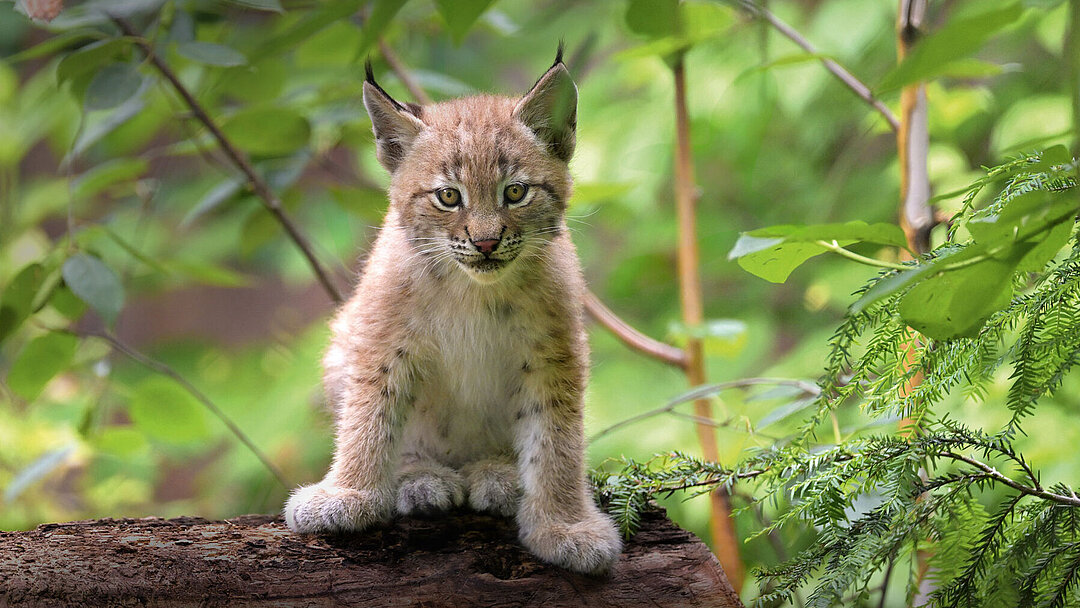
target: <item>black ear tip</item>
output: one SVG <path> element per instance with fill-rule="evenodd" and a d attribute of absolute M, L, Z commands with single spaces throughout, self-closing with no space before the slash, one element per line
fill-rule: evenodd
<path fill-rule="evenodd" d="M 558 44 L 556 57 L 552 67 L 563 63 L 564 45 L 564 40 L 560 39 Z"/>
<path fill-rule="evenodd" d="M 375 84 L 372 64 L 369 58 L 365 62 L 365 81 Z"/>

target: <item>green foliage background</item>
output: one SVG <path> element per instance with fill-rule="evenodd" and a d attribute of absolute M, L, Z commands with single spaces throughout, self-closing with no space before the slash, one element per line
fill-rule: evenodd
<path fill-rule="evenodd" d="M 132 4 L 97 0 L 69 6 L 51 25 L 33 25 L 9 3 L 0 3 L 0 451 L 0 529 L 21 529 L 47 521 L 156 514 L 216 517 L 278 510 L 288 491 L 224 424 L 178 383 L 121 355 L 102 338 L 73 336 L 113 326 L 120 339 L 171 367 L 209 397 L 293 483 L 317 479 L 325 469 L 333 433 L 319 390 L 319 362 L 331 306 L 296 249 L 161 76 L 100 11 L 119 6 L 263 175 L 344 288 L 382 217 L 386 176 L 375 160 L 369 122 L 360 102 L 363 59 L 371 56 L 379 82 L 399 100 L 411 98 L 378 51 L 380 37 L 406 63 L 420 86 L 437 99 L 485 91 L 522 93 L 548 65 L 561 38 L 580 92 L 578 149 L 571 165 L 577 184 L 570 222 L 592 289 L 620 315 L 650 335 L 683 340 L 674 267 L 672 52 L 686 51 L 692 142 L 701 195 L 698 220 L 708 325 L 690 330 L 706 336 L 710 381 L 772 376 L 814 381 L 823 374 L 833 336 L 859 289 L 879 271 L 832 256 L 815 256 L 778 286 L 751 275 L 728 257 L 742 232 L 780 224 L 894 223 L 900 178 L 893 134 L 883 120 L 807 55 L 734 2 L 660 1 L 285 2 L 256 0 L 228 3 L 174 0 Z M 928 29 L 941 35 L 923 54 L 896 70 L 893 1 L 825 0 L 816 3 L 770 2 L 769 8 L 897 106 L 897 87 L 912 78 L 929 78 L 930 172 L 935 195 L 966 187 L 1006 160 L 1073 140 L 1063 47 L 1068 8 L 1064 2 L 975 0 L 932 3 Z M 625 349 L 608 332 L 595 328 L 587 426 L 590 434 L 662 405 L 687 389 L 681 372 Z M 814 404 L 802 391 L 766 386 L 723 393 L 715 407 L 723 466 L 796 437 Z M 1080 426 L 1070 423 L 1080 382 L 1067 374 L 1059 391 L 1042 398 L 1015 445 L 1049 485 L 1079 476 L 1070 448 L 1080 440 Z M 691 421 L 666 414 L 612 431 L 590 444 L 591 462 L 697 448 Z M 822 529 L 800 524 L 753 536 L 788 507 L 764 503 L 738 512 L 736 523 L 748 566 L 773 566 L 816 542 Z M 1007 370 L 987 376 L 977 390 L 937 394 L 936 411 L 976 428 L 995 430 L 1009 422 Z M 887 404 L 878 409 L 833 408 L 837 440 L 894 432 L 904 409 Z M 706 503 L 676 495 L 664 500 L 675 520 L 706 538 Z M 847 232 L 833 236 L 862 254 L 896 263 L 893 236 L 866 238 Z M 962 196 L 937 202 L 949 214 L 961 210 Z M 738 507 L 755 488 L 736 486 Z M 826 423 L 819 439 L 831 442 L 834 428 Z M 934 233 L 935 245 L 945 241 L 944 225 Z M 903 588 L 888 600 L 904 605 Z"/>

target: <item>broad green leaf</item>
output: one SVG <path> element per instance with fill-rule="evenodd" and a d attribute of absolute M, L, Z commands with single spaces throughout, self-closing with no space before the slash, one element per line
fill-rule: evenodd
<path fill-rule="evenodd" d="M 292 49 L 301 42 L 331 24 L 350 17 L 358 11 L 365 2 L 361 0 L 331 0 L 319 4 L 316 9 L 311 10 L 281 33 L 269 37 L 250 55 L 260 60 L 264 60 L 273 55 L 277 55 Z"/>
<path fill-rule="evenodd" d="M 6 381 L 7 386 L 15 393 L 27 401 L 32 401 L 36 399 L 51 379 L 70 365 L 78 345 L 78 339 L 73 335 L 52 331 L 29 342 L 20 352 L 9 371 Z"/>
<path fill-rule="evenodd" d="M 121 458 L 132 458 L 146 453 L 150 447 L 146 439 L 146 435 L 135 428 L 124 426 L 108 426 L 103 429 L 100 434 L 91 441 L 92 446 L 100 453 Z"/>
<path fill-rule="evenodd" d="M 86 309 L 86 304 L 80 299 L 68 288 L 64 286 L 60 286 L 52 292 L 49 302 L 50 306 L 66 318 L 73 321 L 79 319 L 84 313 Z"/>
<path fill-rule="evenodd" d="M 18 472 L 4 491 L 4 502 L 10 503 L 17 499 L 27 488 L 56 470 L 66 462 L 71 454 L 75 451 L 75 444 L 70 444 L 61 448 L 48 451 L 25 468 Z"/>
<path fill-rule="evenodd" d="M 899 314 L 906 323 L 921 333 L 933 339 L 949 339 L 975 336 L 992 313 L 1009 303 L 1012 293 L 1012 277 L 1016 262 L 993 259 L 986 259 L 957 270 L 942 272 L 919 283 L 904 295 L 899 304 Z"/>
<path fill-rule="evenodd" d="M 699 325 L 689 327 L 681 323 L 673 323 L 669 329 L 669 333 L 675 340 L 685 343 L 686 339 L 691 337 L 701 340 L 708 354 L 712 355 L 732 357 L 739 354 L 746 345 L 747 337 L 747 327 L 744 321 L 734 319 L 710 319 Z"/>
<path fill-rule="evenodd" d="M 382 35 L 393 18 L 408 0 L 375 0 L 368 17 L 364 22 L 362 28 L 362 40 L 358 53 L 358 57 L 363 55 L 374 45 L 378 38 Z"/>
<path fill-rule="evenodd" d="M 470 29 L 483 12 L 492 4 L 495 0 L 434 0 L 439 13 L 445 22 L 452 38 L 456 44 L 460 45 Z"/>
<path fill-rule="evenodd" d="M 171 379 L 160 376 L 154 376 L 145 380 L 135 387 L 128 411 L 135 426 L 151 438 L 172 444 L 183 444 L 203 439 L 210 433 L 202 406 L 193 396 Z"/>
<path fill-rule="evenodd" d="M 1018 196 L 1008 202 L 998 215 L 978 217 L 968 222 L 966 226 L 976 242 L 983 244 L 992 249 L 1004 243 L 1026 241 L 1047 230 L 1052 226 L 1073 217 L 1080 203 L 1069 197 L 1057 193 L 1035 190 Z"/>
<path fill-rule="evenodd" d="M 80 199 L 92 197 L 108 187 L 118 183 L 131 181 L 145 173 L 148 168 L 148 161 L 138 157 L 120 158 L 107 161 L 85 172 L 72 180 L 71 189 L 73 198 Z"/>
<path fill-rule="evenodd" d="M 116 63 L 105 66 L 97 73 L 90 82 L 86 90 L 83 102 L 86 110 L 100 110 L 113 108 L 120 105 L 130 99 L 139 91 L 143 80 L 134 65 L 127 63 Z"/>
<path fill-rule="evenodd" d="M 247 64 L 247 58 L 240 52 L 228 46 L 220 44 L 200 41 L 182 42 L 176 46 L 178 54 L 192 61 L 208 65 L 223 67 L 235 67 Z"/>
<path fill-rule="evenodd" d="M 61 84 L 76 77 L 96 70 L 108 63 L 112 63 L 123 52 L 130 48 L 131 42 L 122 38 L 110 38 L 89 44 L 65 56 L 58 64 L 56 70 L 56 78 L 57 84 Z"/>
<path fill-rule="evenodd" d="M 224 179 L 210 189 L 192 208 L 185 216 L 180 223 L 181 228 L 189 226 L 202 216 L 214 210 L 226 202 L 233 199 L 244 188 L 245 180 L 239 176 L 232 176 Z"/>
<path fill-rule="evenodd" d="M 87 118 L 88 123 L 78 136 L 64 159 L 65 163 L 79 157 L 97 142 L 139 114 L 145 108 L 145 103 L 138 93 L 106 116 L 98 120 Z M 143 86 L 148 86 L 149 80 Z"/>
<path fill-rule="evenodd" d="M 22 269 L 0 293 L 0 344 L 11 335 L 33 311 L 32 306 L 34 298 L 46 275 L 46 270 L 41 264 L 33 263 Z"/>
<path fill-rule="evenodd" d="M 241 148 L 254 155 L 263 156 L 279 156 L 288 154 L 306 146 L 309 140 L 311 130 L 308 121 L 296 112 L 288 109 L 278 108 L 254 108 L 244 110 L 230 117 L 221 127 L 225 135 Z"/>
<path fill-rule="evenodd" d="M 110 324 L 114 322 L 123 305 L 124 292 L 118 276 L 99 259 L 88 254 L 78 253 L 67 259 L 63 264 L 62 271 L 65 283 L 77 296 L 102 316 Z"/>
<path fill-rule="evenodd" d="M 257 250 L 277 237 L 281 231 L 280 225 L 270 213 L 261 208 L 256 208 L 247 218 L 241 230 L 240 243 L 240 252 L 242 256 L 249 257 Z"/>
<path fill-rule="evenodd" d="M 809 259 L 828 250 L 816 241 L 836 242 L 842 246 L 862 242 L 901 247 L 906 246 L 906 240 L 901 229 L 894 225 L 884 223 L 872 224 L 857 221 L 840 224 L 827 224 L 806 226 L 782 225 L 759 229 L 741 235 L 728 255 L 729 259 L 737 259 L 740 266 L 749 272 L 772 282 L 783 283 L 793 270 Z"/>
<path fill-rule="evenodd" d="M 680 21 L 679 4 L 677 0 L 629 0 L 626 12 L 626 23 L 633 32 L 653 38 L 659 38 L 676 34 L 680 31 L 681 26 Z"/>
<path fill-rule="evenodd" d="M 954 61 L 965 58 L 979 50 L 988 39 L 1003 28 L 1017 21 L 1023 12 L 1021 3 L 1015 2 L 1001 8 L 994 9 L 972 16 L 951 21 L 939 30 L 918 41 L 908 56 L 884 78 L 878 92 L 894 90 L 914 82 L 930 80 L 945 73 Z"/>
<path fill-rule="evenodd" d="M 77 41 L 97 39 L 103 38 L 104 34 L 97 30 L 88 28 L 68 31 L 57 34 L 27 49 L 3 58 L 6 63 L 15 63 L 49 55 L 66 48 L 71 44 Z"/>
<path fill-rule="evenodd" d="M 219 86 L 230 96 L 242 101 L 253 102 L 277 98 L 284 86 L 292 68 L 284 62 L 277 59 L 272 59 L 252 64 L 227 70 L 223 76 Z"/>
<path fill-rule="evenodd" d="M 285 12 L 280 0 L 226 0 L 231 3 L 247 8 L 258 10 L 280 13 Z"/>
<path fill-rule="evenodd" d="M 569 205 L 572 207 L 584 204 L 601 202 L 622 197 L 635 187 L 633 183 L 608 182 L 591 182 L 589 183 L 574 184 L 574 190 Z"/>

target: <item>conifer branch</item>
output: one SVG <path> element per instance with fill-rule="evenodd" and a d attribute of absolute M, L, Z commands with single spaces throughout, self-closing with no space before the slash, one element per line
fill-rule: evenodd
<path fill-rule="evenodd" d="M 1020 483 L 1001 473 L 991 466 L 975 459 L 951 451 L 941 454 L 947 457 L 970 465 L 980 470 L 987 477 L 1010 487 L 1022 493 L 1040 498 L 1071 507 L 1080 507 L 1080 498 L 1058 494 Z"/>

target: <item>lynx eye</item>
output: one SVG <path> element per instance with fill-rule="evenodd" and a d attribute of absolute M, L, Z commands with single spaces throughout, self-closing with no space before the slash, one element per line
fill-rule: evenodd
<path fill-rule="evenodd" d="M 437 191 L 436 194 L 439 202 L 445 207 L 452 208 L 459 206 L 461 203 L 461 194 L 457 189 L 451 188 L 444 188 Z"/>
<path fill-rule="evenodd" d="M 528 190 L 528 186 L 520 183 L 514 183 L 507 186 L 504 190 L 504 196 L 506 201 L 511 204 L 519 202 L 523 199 Z"/>

